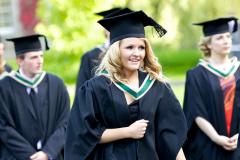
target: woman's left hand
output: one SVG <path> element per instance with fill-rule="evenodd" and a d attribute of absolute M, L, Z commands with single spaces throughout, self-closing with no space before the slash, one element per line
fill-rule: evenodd
<path fill-rule="evenodd" d="M 239 134 L 235 134 L 234 136 L 230 137 L 231 143 L 235 144 L 234 145 L 232 149 L 233 150 L 237 148 L 237 146 Z"/>

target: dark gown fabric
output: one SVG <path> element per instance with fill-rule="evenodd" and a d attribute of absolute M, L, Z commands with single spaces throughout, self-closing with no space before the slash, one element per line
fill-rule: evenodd
<path fill-rule="evenodd" d="M 129 148 L 127 149 L 128 148 L 124 149 L 125 154 L 124 152 L 124 154 L 128 156 L 131 160 L 135 160 L 139 159 L 137 157 L 137 142 L 136 140 L 132 140 L 132 141 L 129 139 L 130 142 L 127 147 Z M 128 106 L 130 117 L 131 123 L 133 123 L 139 119 L 139 101 L 137 100 L 135 101 L 134 101 L 130 104 Z M 130 159 L 126 157 L 126 158 L 123 159 Z M 141 85 L 141 82 L 140 83 Z"/>
<path fill-rule="evenodd" d="M 71 111 L 71 115 L 68 123 L 66 143 L 65 146 L 65 160 L 130 160 L 134 159 L 143 160 L 175 160 L 177 153 L 181 147 L 186 137 L 187 129 L 185 118 L 179 103 L 172 91 L 168 85 L 158 81 L 155 81 L 153 85 L 147 93 L 140 99 L 129 106 L 128 106 L 123 92 L 114 85 L 109 79 L 104 76 L 98 76 L 86 82 L 79 90 L 77 94 Z M 144 138 L 136 140 L 132 139 L 125 139 L 103 144 L 99 144 L 100 139 L 105 129 L 127 127 L 137 120 L 140 119 L 145 119 L 149 121 L 147 129 Z M 142 82 L 147 73 L 139 72 L 140 82 Z M 138 105 L 138 111 L 130 111 L 129 107 L 134 107 L 134 105 Z"/>
<path fill-rule="evenodd" d="M 85 53 L 82 57 L 77 78 L 76 87 L 76 93 L 77 91 L 83 83 L 93 77 L 94 77 L 95 73 L 95 70 L 98 65 L 99 65 L 101 57 L 100 55 L 103 54 L 103 51 L 98 47 L 95 48 Z"/>
<path fill-rule="evenodd" d="M 221 135 L 228 136 L 226 126 L 224 106 L 224 95 L 220 85 L 219 77 L 208 70 L 200 65 L 187 72 L 186 82 L 185 89 L 184 106 L 183 108 L 188 124 L 189 131 L 187 140 L 183 147 L 185 155 L 188 160 L 234 160 L 238 159 L 236 157 L 238 150 L 232 151 L 226 151 L 220 146 L 216 144 L 208 138 L 208 136 L 201 131 L 195 122 L 196 117 L 201 117 L 205 119 L 210 122 L 220 136 Z M 240 103 L 237 97 L 239 97 L 240 87 L 238 84 L 236 88 L 234 103 L 233 107 L 232 120 L 231 124 L 230 137 L 238 133 L 239 127 L 239 117 L 240 119 L 239 111 Z M 235 72 L 235 80 L 239 81 L 240 72 L 239 69 Z"/>
<path fill-rule="evenodd" d="M 9 77 L 6 77 L 0 81 L 0 137 L 1 141 L 0 146 L 0 160 L 28 160 L 31 155 L 38 151 L 37 146 L 38 139 L 42 141 L 42 148 L 41 150 L 49 154 L 55 160 L 62 160 L 63 156 L 61 153 L 64 146 L 67 123 L 69 112 L 69 97 L 65 86 L 64 85 L 62 80 L 55 76 L 47 73 L 42 81 L 38 86 L 38 113 L 34 109 L 30 97 L 27 92 L 26 87 Z"/>

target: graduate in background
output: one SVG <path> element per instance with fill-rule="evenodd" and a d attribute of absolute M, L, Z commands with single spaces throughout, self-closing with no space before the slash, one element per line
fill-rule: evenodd
<path fill-rule="evenodd" d="M 16 38 L 8 39 L 14 43 L 16 54 L 16 60 L 19 67 L 18 71 L 13 71 L 6 77 L 0 81 L 0 139 L 2 143 L 0 146 L 0 159 L 5 160 L 62 160 L 63 158 L 61 152 L 64 146 L 66 129 L 69 110 L 69 98 L 67 90 L 62 80 L 56 76 L 48 73 L 42 70 L 43 64 L 43 50 L 40 41 L 41 38 L 45 40 L 46 44 L 46 50 L 48 47 L 45 36 L 37 34 L 28 36 Z"/>
<path fill-rule="evenodd" d="M 11 71 L 11 67 L 9 65 L 8 66 L 4 60 L 3 56 L 4 52 L 4 45 L 2 37 L 0 35 L 0 79 L 4 78 L 7 74 L 7 73 Z"/>
<path fill-rule="evenodd" d="M 238 100 L 240 88 L 236 84 L 240 77 L 239 62 L 236 57 L 228 58 L 232 43 L 231 38 L 231 33 L 237 31 L 237 20 L 234 16 L 227 18 L 220 18 L 200 23 L 195 23 L 195 25 L 199 25 L 203 27 L 203 32 L 204 36 L 199 45 L 200 50 L 204 53 L 204 59 L 201 59 L 198 66 L 188 71 L 186 78 L 184 104 L 184 111 L 188 124 L 189 129 L 187 141 L 184 146 L 184 152 L 188 160 L 236 160 L 237 150 L 239 123 L 239 111 L 240 103 L 236 101 Z M 228 25 L 233 22 L 235 25 Z"/>
<path fill-rule="evenodd" d="M 76 85 L 76 93 L 79 87 L 86 81 L 93 77 L 94 77 L 96 69 L 96 68 L 99 64 L 109 46 L 109 32 L 106 30 L 104 30 L 104 32 L 106 40 L 104 43 L 104 44 L 97 46 L 91 50 L 85 53 L 84 54 L 81 59 L 81 63 L 79 69 Z M 96 15 L 102 16 L 105 17 L 108 15 L 120 10 L 122 9 L 120 8 L 113 8 L 111 9 L 96 13 Z"/>
<path fill-rule="evenodd" d="M 176 160 L 185 159 L 181 147 L 185 140 L 187 132 L 187 126 L 183 112 L 179 103 L 170 87 L 165 81 L 163 77 L 161 67 L 151 48 L 150 43 L 145 37 L 144 26 L 153 26 L 156 30 L 159 36 L 163 36 L 167 31 L 142 11 L 136 11 L 100 20 L 99 23 L 110 32 L 110 46 L 97 70 L 97 76 L 84 83 L 78 91 L 72 108 L 67 130 L 67 135 L 65 147 L 65 160 L 149 160 Z"/>

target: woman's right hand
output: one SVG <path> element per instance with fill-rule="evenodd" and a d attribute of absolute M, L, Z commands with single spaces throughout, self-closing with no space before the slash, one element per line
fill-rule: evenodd
<path fill-rule="evenodd" d="M 221 146 L 226 150 L 230 150 L 229 151 L 236 149 L 237 145 L 236 147 L 236 143 L 231 140 L 231 138 L 221 135 L 219 135 L 216 139 L 215 143 L 216 143 Z"/>
<path fill-rule="evenodd" d="M 137 139 L 143 138 L 146 131 L 147 126 L 149 121 L 148 120 L 140 119 L 142 120 L 138 120 L 136 121 L 128 127 L 127 126 L 128 130 L 128 133 L 130 138 Z"/>

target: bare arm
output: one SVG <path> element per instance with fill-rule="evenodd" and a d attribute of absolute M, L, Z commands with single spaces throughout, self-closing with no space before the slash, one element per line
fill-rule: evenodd
<path fill-rule="evenodd" d="M 216 142 L 219 135 L 211 124 L 205 119 L 201 117 L 197 117 L 195 120 L 196 123 L 201 130 L 214 142 Z"/>
<path fill-rule="evenodd" d="M 100 143 L 107 143 L 115 141 L 122 139 L 129 138 L 138 139 L 143 138 L 145 133 L 148 121 L 143 119 L 141 120 L 136 121 L 128 127 L 119 128 L 113 129 L 107 129 L 104 131 L 100 140 Z"/>
<path fill-rule="evenodd" d="M 221 135 L 219 135 L 213 126 L 205 119 L 201 117 L 197 117 L 195 120 L 196 123 L 201 130 L 215 143 L 221 146 L 226 150 L 232 150 L 236 149 L 237 146 L 236 145 L 231 139 L 231 138 Z"/>

